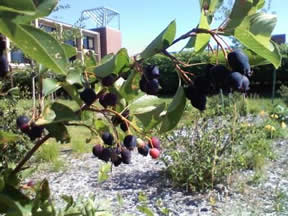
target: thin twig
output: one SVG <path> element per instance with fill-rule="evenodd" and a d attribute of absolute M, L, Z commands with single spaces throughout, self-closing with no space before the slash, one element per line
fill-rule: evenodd
<path fill-rule="evenodd" d="M 51 137 L 49 133 L 48 135 L 47 135 L 41 139 L 37 141 L 33 148 L 28 152 L 26 154 L 24 158 L 23 158 L 12 172 L 11 174 L 13 175 L 14 174 L 18 173 L 26 162 L 30 159 L 36 150 L 46 141 Z"/>

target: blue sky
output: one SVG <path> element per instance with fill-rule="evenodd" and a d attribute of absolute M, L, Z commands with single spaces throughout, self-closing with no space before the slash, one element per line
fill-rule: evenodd
<path fill-rule="evenodd" d="M 122 46 L 126 48 L 131 56 L 132 55 L 141 52 L 171 21 L 175 19 L 177 24 L 177 30 L 176 37 L 181 35 L 193 28 L 198 24 L 200 16 L 199 4 L 199 0 L 183 0 L 179 1 L 151 0 L 143 0 L 141 1 L 131 0 L 62 0 L 63 3 L 69 3 L 71 7 L 70 9 L 62 10 L 58 13 L 54 13 L 53 16 L 62 21 L 73 25 L 80 17 L 83 10 L 104 6 L 115 10 L 120 13 L 120 26 L 122 34 Z M 283 33 L 288 35 L 288 15 L 287 10 L 288 4 L 288 0 L 272 0 L 271 8 L 270 12 L 276 12 L 278 19 L 277 25 L 273 33 L 278 34 Z M 181 49 L 185 42 L 183 42 L 169 49 L 172 51 Z M 87 28 L 94 28 L 92 24 L 87 23 Z"/>

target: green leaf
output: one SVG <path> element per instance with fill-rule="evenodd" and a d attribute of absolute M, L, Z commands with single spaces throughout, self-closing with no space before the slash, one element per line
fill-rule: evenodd
<path fill-rule="evenodd" d="M 209 9 L 209 14 L 213 15 L 219 7 L 223 4 L 224 0 L 210 0 Z"/>
<path fill-rule="evenodd" d="M 7 144 L 11 142 L 14 142 L 20 139 L 21 138 L 17 135 L 9 132 L 1 131 L 0 129 L 0 145 Z"/>
<path fill-rule="evenodd" d="M 94 52 L 87 52 L 86 54 L 85 52 L 84 59 L 84 63 L 86 68 L 88 68 L 89 72 L 90 72 L 89 68 L 91 67 L 95 67 L 97 64 L 97 62 L 94 54 L 92 53 Z"/>
<path fill-rule="evenodd" d="M 61 82 L 61 85 L 68 94 L 79 106 L 80 108 L 83 104 L 83 102 L 80 97 L 76 87 L 72 85 L 67 82 L 63 82 L 62 84 Z"/>
<path fill-rule="evenodd" d="M 151 129 L 156 127 L 156 125 L 160 123 L 162 119 L 160 115 L 164 110 L 166 107 L 166 105 L 167 104 L 163 103 L 158 106 L 150 111 L 136 114 L 134 115 L 140 120 L 144 127 L 144 130 L 147 131 L 151 130 Z"/>
<path fill-rule="evenodd" d="M 137 208 L 139 211 L 143 213 L 147 216 L 154 216 L 154 215 L 150 208 L 149 208 L 145 205 L 140 205 L 142 206 L 138 205 Z"/>
<path fill-rule="evenodd" d="M 138 114 L 151 111 L 156 108 L 156 107 L 166 101 L 164 101 L 164 100 L 157 97 L 158 96 L 148 95 L 144 95 L 134 100 L 129 106 L 130 113 L 134 115 L 134 114 Z"/>
<path fill-rule="evenodd" d="M 177 91 L 172 102 L 171 103 L 168 107 L 167 113 L 166 114 L 163 120 L 160 131 L 162 133 L 166 132 L 174 128 L 178 123 L 179 122 L 184 111 L 185 106 L 186 102 L 186 98 L 184 90 L 182 86 L 179 86 Z"/>
<path fill-rule="evenodd" d="M 58 2 L 58 0 L 33 0 L 33 1 L 35 5 L 35 10 L 33 14 L 29 14 L 21 15 L 13 13 L 4 13 L 3 16 L 4 18 L 8 18 L 9 16 L 14 17 L 10 19 L 13 20 L 14 23 L 23 24 L 29 24 L 29 23 L 37 18 L 44 17 L 48 16 L 53 10 L 56 6 Z"/>
<path fill-rule="evenodd" d="M 277 22 L 277 18 L 275 15 L 271 14 L 259 13 L 257 13 L 249 17 L 250 23 L 250 32 L 256 36 L 258 40 L 266 41 L 267 45 L 266 43 L 267 48 L 270 44 L 270 40 L 271 34 L 273 31 L 275 27 Z"/>
<path fill-rule="evenodd" d="M 133 99 L 138 95 L 137 90 L 138 89 L 133 89 L 132 86 L 133 83 L 136 78 L 136 77 L 139 73 L 136 72 L 138 71 L 133 70 L 129 75 L 127 79 L 122 85 L 120 89 L 120 93 L 122 97 L 126 99 L 127 102 L 131 101 Z"/>
<path fill-rule="evenodd" d="M 67 77 L 66 78 L 66 82 L 72 85 L 77 83 L 78 84 L 82 85 L 82 72 L 81 68 L 76 67 L 76 68 L 71 69 L 68 73 Z"/>
<path fill-rule="evenodd" d="M 193 48 L 195 45 L 196 40 L 196 36 L 192 37 L 190 37 L 190 38 L 185 46 L 182 50 L 186 48 L 189 49 L 189 48 Z"/>
<path fill-rule="evenodd" d="M 176 33 L 176 24 L 175 20 L 174 20 L 150 43 L 141 54 L 140 54 L 142 58 L 148 58 L 156 54 L 169 47 L 172 43 L 175 37 Z"/>
<path fill-rule="evenodd" d="M 20 24 L 15 24 L 6 19 L 0 19 L 0 32 L 8 37 L 27 55 L 31 58 L 36 60 L 39 63 L 51 69 L 55 72 L 62 74 L 66 74 L 66 67 L 68 63 L 66 55 L 62 47 L 55 38 L 54 38 L 49 34 L 45 32 L 30 25 Z"/>
<path fill-rule="evenodd" d="M 256 11 L 259 10 L 264 7 L 265 3 L 265 0 L 254 0 L 254 3 L 253 4 L 256 9 L 255 8 Z"/>
<path fill-rule="evenodd" d="M 260 40 L 250 32 L 244 29 L 238 28 L 235 31 L 235 38 L 239 40 L 242 44 L 260 56 L 272 63 L 276 69 L 277 68 L 280 67 L 281 63 L 281 55 L 278 46 L 274 43 L 273 42 L 269 44 L 269 47 L 267 47 L 267 41 L 264 39 Z"/>
<path fill-rule="evenodd" d="M 45 126 L 45 127 L 48 131 L 51 137 L 55 138 L 57 142 L 66 143 L 70 142 L 70 136 L 67 129 L 65 125 L 61 123 L 58 123 L 54 124 L 50 124 Z"/>
<path fill-rule="evenodd" d="M 38 192 L 40 195 L 42 203 L 43 202 L 49 199 L 50 195 L 50 191 L 49 184 L 47 180 L 48 179 L 45 179 L 41 182 L 40 187 Z"/>
<path fill-rule="evenodd" d="M 95 119 L 94 124 L 95 130 L 100 133 L 104 132 L 105 131 L 110 131 L 110 126 L 107 121 L 106 121 L 103 119 L 100 118 L 96 120 Z"/>
<path fill-rule="evenodd" d="M 32 15 L 34 15 L 36 9 L 33 3 L 33 0 L 23 0 L 19 1 L 11 0 L 1 0 L 0 7 L 0 14 L 1 12 L 2 11 L 7 12 L 11 12 L 19 14 Z"/>
<path fill-rule="evenodd" d="M 74 47 L 68 44 L 62 43 L 64 44 L 61 44 L 64 51 L 68 59 L 69 58 L 75 56 L 77 53 L 77 49 Z"/>
<path fill-rule="evenodd" d="M 45 95 L 45 97 L 49 95 L 50 94 L 54 93 L 56 91 L 61 88 L 61 83 L 60 83 L 55 80 L 50 78 L 47 78 L 43 80 L 43 86 L 42 93 L 44 97 Z"/>
<path fill-rule="evenodd" d="M 102 183 L 108 179 L 109 177 L 109 173 L 111 170 L 111 163 L 105 163 L 107 164 L 103 164 L 100 168 L 98 172 L 98 183 Z"/>
<path fill-rule="evenodd" d="M 197 34 L 195 42 L 195 52 L 197 53 L 201 52 L 205 49 L 208 44 L 210 40 L 211 36 L 210 34 L 202 33 L 201 34 Z M 201 15 L 200 21 L 199 28 L 204 29 L 208 29 L 209 31 L 210 27 L 207 19 L 207 15 L 206 17 L 205 14 L 204 10 L 202 10 Z"/>
<path fill-rule="evenodd" d="M 112 73 L 116 74 L 117 75 L 123 68 L 129 64 L 129 57 L 126 49 L 122 48 L 123 49 L 120 49 L 114 57 L 107 57 L 110 59 L 105 62 L 99 65 L 94 68 L 94 72 L 96 76 L 102 78 L 107 76 Z"/>
<path fill-rule="evenodd" d="M 229 21 L 230 20 L 225 28 L 226 33 L 227 32 L 230 31 L 234 32 L 232 31 L 243 23 L 242 22 L 246 21 L 245 18 L 246 17 L 252 13 L 253 4 L 253 0 L 236 0 L 233 7 L 232 11 L 229 17 Z M 255 10 L 254 14 L 256 12 Z"/>
<path fill-rule="evenodd" d="M 75 114 L 75 112 L 69 107 L 63 104 L 56 102 L 46 106 L 41 116 L 36 122 L 37 125 L 44 125 L 54 123 L 52 124 L 57 123 L 69 121 L 75 121 L 80 120 L 80 119 L 79 115 Z"/>

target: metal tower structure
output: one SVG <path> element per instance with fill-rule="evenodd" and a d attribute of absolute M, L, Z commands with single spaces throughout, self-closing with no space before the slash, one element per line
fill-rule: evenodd
<path fill-rule="evenodd" d="M 97 27 L 95 28 L 105 27 L 109 25 L 114 18 L 118 18 L 117 19 L 118 30 L 120 30 L 120 13 L 112 9 L 110 9 L 106 7 L 97 7 L 99 8 L 90 9 L 82 11 L 81 16 L 81 18 L 77 21 L 79 22 L 83 22 L 87 20 L 92 20 L 95 25 L 94 28 Z"/>

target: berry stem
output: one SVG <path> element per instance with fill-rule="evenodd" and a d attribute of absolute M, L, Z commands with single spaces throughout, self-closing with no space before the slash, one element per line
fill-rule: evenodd
<path fill-rule="evenodd" d="M 51 136 L 48 134 L 37 142 L 36 143 L 32 149 L 28 152 L 26 154 L 24 158 L 20 161 L 16 167 L 12 172 L 11 174 L 13 175 L 14 174 L 18 173 L 26 162 L 30 159 L 35 152 L 44 142 L 48 140 Z"/>

